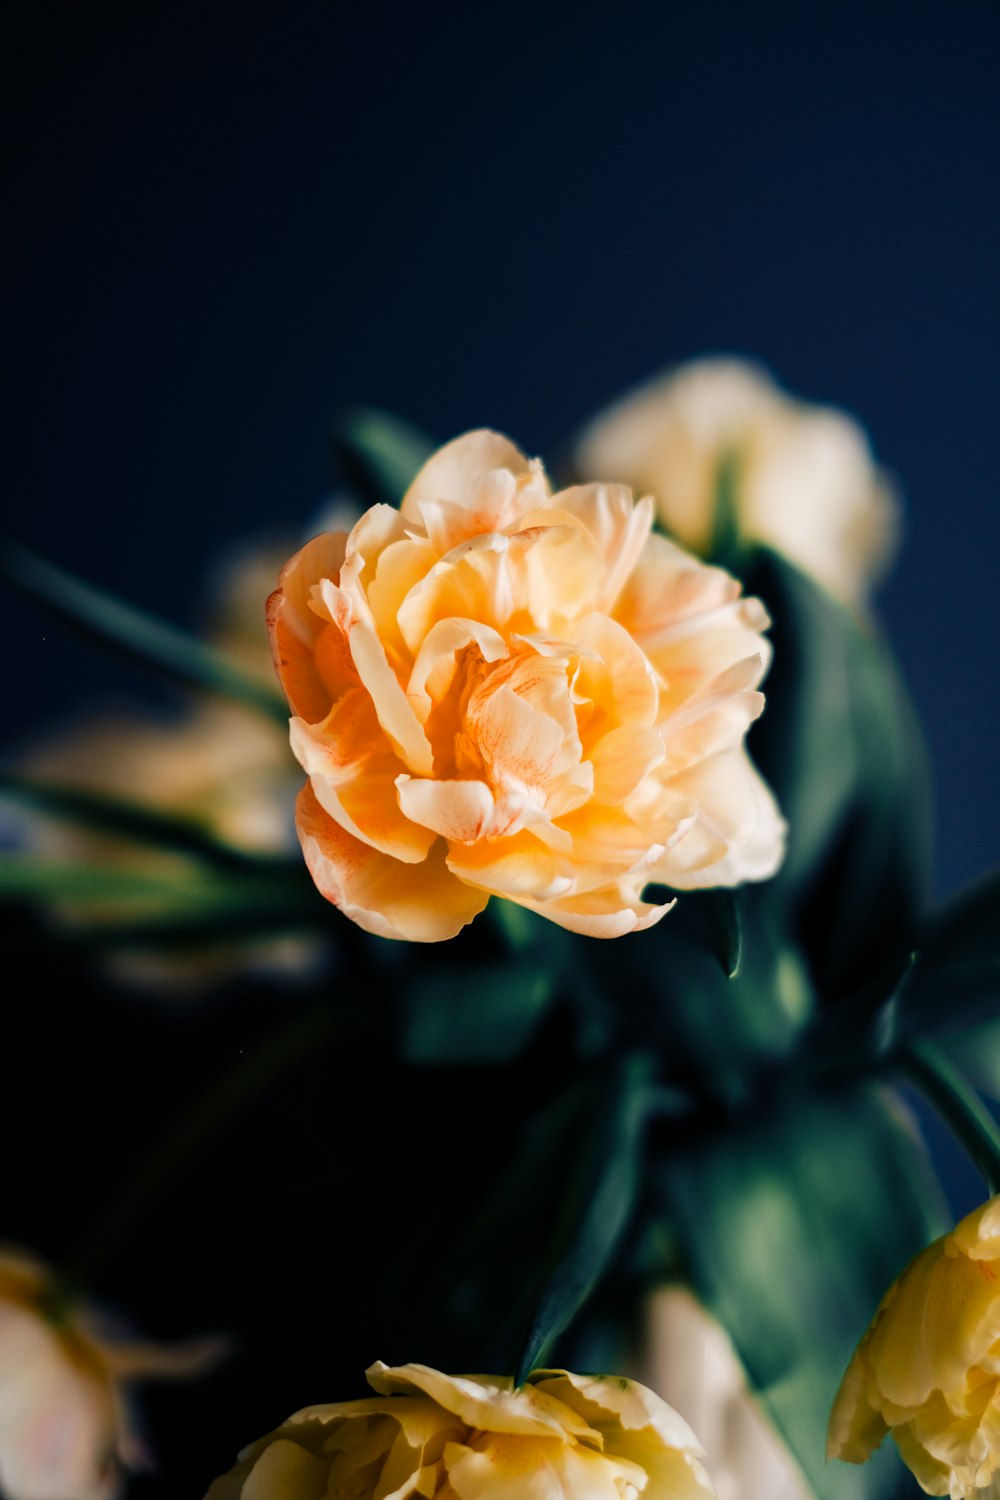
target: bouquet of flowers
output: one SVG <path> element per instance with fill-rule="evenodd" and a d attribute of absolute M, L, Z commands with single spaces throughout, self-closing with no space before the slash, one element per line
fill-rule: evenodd
<path fill-rule="evenodd" d="M 5 580 L 37 605 L 174 684 L 169 709 L 127 709 L 29 736 L 1 773 L 7 821 L 3 921 L 17 993 L 9 1005 L 12 1177 L 0 1264 L 0 1492 L 10 1500 L 97 1500 L 207 1491 L 212 1500 L 558 1499 L 887 1500 L 1000 1494 L 1000 1133 L 985 1098 L 1000 1095 L 1000 883 L 989 874 L 942 910 L 929 906 L 929 776 L 916 721 L 871 598 L 898 538 L 897 492 L 851 417 L 792 398 L 757 365 L 707 358 L 672 371 L 584 423 L 544 462 L 488 428 L 438 444 L 399 418 L 359 407 L 336 418 L 338 489 L 329 509 L 276 538 L 249 539 L 208 582 L 205 622 L 189 635 L 12 545 Z M 985 1202 L 955 1226 L 925 1132 L 939 1119 L 983 1174 Z"/>

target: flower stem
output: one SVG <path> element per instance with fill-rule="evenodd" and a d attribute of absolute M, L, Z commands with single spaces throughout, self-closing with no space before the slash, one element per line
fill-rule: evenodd
<path fill-rule="evenodd" d="M 1000 1192 L 1000 1127 L 970 1084 L 938 1048 L 927 1042 L 912 1042 L 899 1053 L 900 1064 L 949 1128 L 983 1176 L 991 1197 Z"/>

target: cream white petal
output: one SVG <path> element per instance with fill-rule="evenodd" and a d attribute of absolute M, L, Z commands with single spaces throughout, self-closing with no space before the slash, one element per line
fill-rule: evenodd
<path fill-rule="evenodd" d="M 415 477 L 402 502 L 400 509 L 402 516 L 410 522 L 421 522 L 421 506 L 426 502 L 449 501 L 460 506 L 466 501 L 477 480 L 491 470 L 508 470 L 515 475 L 529 473 L 529 462 L 522 453 L 510 440 L 498 433 L 487 429 L 479 429 L 459 436 L 436 451 L 426 462 Z"/>
<path fill-rule="evenodd" d="M 635 502 L 630 489 L 622 485 L 597 483 L 577 486 L 560 492 L 553 497 L 552 504 L 578 518 L 591 535 L 606 567 L 605 583 L 595 607 L 603 611 L 612 610 L 645 545 L 653 524 L 653 501 L 647 496 Z"/>
<path fill-rule="evenodd" d="M 671 850 L 671 874 L 660 877 L 679 889 L 725 886 L 767 879 L 779 868 L 784 855 L 787 827 L 771 791 L 743 750 L 714 754 L 671 779 L 671 788 L 700 808 L 701 838 L 717 839 L 726 852 L 714 862 L 681 870 L 686 842 L 695 838 L 695 828 Z"/>
<path fill-rule="evenodd" d="M 463 844 L 476 842 L 493 830 L 496 808 L 495 799 L 489 787 L 481 781 L 470 780 L 415 779 L 400 775 L 396 783 L 400 807 L 407 818 L 443 837 Z"/>
<path fill-rule="evenodd" d="M 546 917 L 565 929 L 585 936 L 606 939 L 644 930 L 658 923 L 673 907 L 674 901 L 656 905 L 642 902 L 635 890 L 629 890 L 625 881 L 620 886 L 580 895 L 537 901 L 524 897 L 514 897 L 517 903 Z"/>

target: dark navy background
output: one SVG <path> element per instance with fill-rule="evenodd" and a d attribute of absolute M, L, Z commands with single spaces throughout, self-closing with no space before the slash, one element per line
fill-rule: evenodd
<path fill-rule="evenodd" d="M 30 6 L 6 39 L 7 260 L 5 485 L 14 534 L 64 565 L 174 619 L 189 620 L 208 564 L 229 539 L 267 526 L 298 527 L 331 488 L 328 420 L 344 402 L 373 402 L 411 417 L 443 440 L 473 425 L 496 425 L 542 456 L 592 411 L 661 365 L 714 349 L 756 355 L 793 391 L 857 413 L 907 496 L 906 544 L 880 604 L 930 740 L 938 793 L 937 891 L 948 893 L 995 861 L 1000 844 L 997 737 L 1000 265 L 1000 8 L 977 0 L 932 4 L 554 6 L 513 2 L 499 8 L 432 0 L 407 6 L 311 4 Z M 35 726 L 111 671 L 18 604 L 2 708 L 7 733 Z"/>

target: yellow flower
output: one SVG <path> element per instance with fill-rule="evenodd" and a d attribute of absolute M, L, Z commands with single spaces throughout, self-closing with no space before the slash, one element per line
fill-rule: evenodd
<path fill-rule="evenodd" d="M 635 1374 L 681 1412 L 697 1432 L 720 1500 L 811 1500 L 811 1492 L 793 1458 L 749 1388 L 747 1374 L 726 1332 L 687 1287 L 669 1284 L 654 1291 L 644 1310 L 641 1345 L 635 1363 Z"/>
<path fill-rule="evenodd" d="M 586 428 L 576 451 L 580 472 L 612 477 L 656 496 L 658 515 L 664 527 L 697 552 L 706 552 L 712 540 L 717 480 L 722 459 L 734 462 L 736 516 L 742 535 L 774 547 L 850 606 L 863 606 L 871 584 L 884 569 L 895 544 L 898 508 L 893 491 L 874 461 L 863 430 L 844 412 L 791 399 L 756 365 L 735 359 L 705 358 L 682 366 L 625 396 Z"/>
<path fill-rule="evenodd" d="M 772 875 L 782 856 L 784 828 L 773 799 L 745 753 L 744 734 L 764 703 L 755 689 L 767 666 L 766 613 L 729 575 L 695 560 L 652 529 L 652 505 L 621 486 L 593 484 L 551 494 L 541 467 L 496 433 L 480 431 L 455 440 L 427 461 L 398 510 L 377 504 L 349 532 L 322 534 L 290 560 L 268 605 L 274 659 L 293 712 L 291 744 L 310 781 L 299 796 L 297 822 L 306 860 L 319 890 L 364 928 L 385 936 L 427 941 L 451 937 L 497 894 L 583 934 L 609 937 L 652 925 L 669 907 L 641 900 L 649 881 L 685 890 Z"/>
<path fill-rule="evenodd" d="M 901 1455 L 927 1493 L 962 1500 L 996 1495 L 1000 1477 L 1000 1197 L 989 1200 L 919 1254 L 888 1290 L 853 1355 L 836 1396 L 829 1423 L 828 1456 L 863 1463 L 890 1430 Z"/>
<path fill-rule="evenodd" d="M 692 1500 L 716 1494 L 698 1459 L 700 1447 L 683 1419 L 645 1387 L 622 1378 L 537 1370 L 519 1390 L 505 1377 L 452 1377 L 416 1363 L 392 1369 L 377 1361 L 366 1374 L 378 1397 L 304 1409 L 243 1453 L 235 1469 L 212 1484 L 206 1500 L 222 1500 L 281 1495 L 284 1500 L 323 1500 L 331 1494 L 357 1500 L 399 1500 L 411 1496 L 437 1500 L 563 1500 L 568 1494 L 589 1500 Z"/>
<path fill-rule="evenodd" d="M 20 1251 L 0 1251 L 0 1493 L 8 1500 L 110 1500 L 120 1492 L 123 1469 L 138 1466 L 144 1459 L 125 1400 L 129 1381 L 146 1375 L 192 1375 L 219 1351 L 210 1344 L 174 1351 L 110 1337 L 99 1330 L 90 1312 L 61 1306 L 52 1274 L 36 1260 Z"/>

